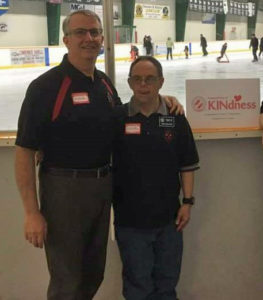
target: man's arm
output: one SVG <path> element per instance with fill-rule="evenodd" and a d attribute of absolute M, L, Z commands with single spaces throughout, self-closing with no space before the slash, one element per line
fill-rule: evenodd
<path fill-rule="evenodd" d="M 43 248 L 43 243 L 47 233 L 47 225 L 45 220 L 39 210 L 39 206 L 37 198 L 36 186 L 35 163 L 35 151 L 27 148 L 16 146 L 15 163 L 15 172 L 17 185 L 21 195 L 23 201 L 25 216 L 24 230 L 25 234 L 25 238 L 36 247 Z"/>
<path fill-rule="evenodd" d="M 194 182 L 194 171 L 190 171 L 188 172 L 181 172 L 181 177 L 182 185 L 183 195 L 186 199 L 192 197 Z M 179 210 L 178 213 L 176 221 L 177 229 L 179 231 L 183 230 L 185 226 L 186 226 L 190 219 L 191 205 L 189 204 L 182 204 L 182 205 Z"/>

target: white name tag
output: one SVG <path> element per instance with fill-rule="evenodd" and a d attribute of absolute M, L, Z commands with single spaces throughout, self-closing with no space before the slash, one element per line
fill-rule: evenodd
<path fill-rule="evenodd" d="M 173 116 L 160 116 L 159 119 L 159 127 L 167 127 L 174 128 L 175 126 L 175 120 Z"/>
<path fill-rule="evenodd" d="M 88 93 L 84 92 L 85 93 L 72 93 L 72 98 L 74 106 L 75 105 L 83 104 L 87 104 L 91 102 L 90 101 L 89 98 Z"/>
<path fill-rule="evenodd" d="M 141 124 L 139 123 L 126 123 L 125 126 L 125 133 L 126 135 L 135 134 L 140 135 L 141 133 Z"/>

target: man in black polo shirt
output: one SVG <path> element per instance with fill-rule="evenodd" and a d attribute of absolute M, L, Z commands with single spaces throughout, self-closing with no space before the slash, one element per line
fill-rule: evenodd
<path fill-rule="evenodd" d="M 113 107 L 121 103 L 116 90 L 107 76 L 95 68 L 96 59 L 102 45 L 103 39 L 101 22 L 98 16 L 90 11 L 81 10 L 72 13 L 63 21 L 64 42 L 68 50 L 61 64 L 42 75 L 30 84 L 20 113 L 16 145 L 16 179 L 23 200 L 25 212 L 25 238 L 36 247 L 42 248 L 44 241 L 50 275 L 50 281 L 48 291 L 48 300 L 88 300 L 92 299 L 103 279 L 108 234 L 111 193 L 111 181 L 108 175 L 113 133 Z M 35 162 L 34 155 L 39 149 L 43 154 L 39 175 L 41 208 L 39 209 L 36 191 Z"/>
<path fill-rule="evenodd" d="M 50 277 L 48 292 L 48 300 L 87 300 L 92 299 L 103 279 L 108 231 L 111 194 L 111 181 L 108 175 L 113 132 L 112 127 L 112 107 L 121 104 L 117 92 L 107 76 L 95 68 L 95 63 L 103 41 L 101 21 L 97 15 L 90 11 L 79 11 L 73 13 L 65 19 L 63 25 L 64 37 L 63 41 L 68 49 L 68 55 L 65 55 L 61 64 L 42 75 L 31 83 L 27 91 L 20 114 L 16 144 L 16 174 L 18 186 L 24 203 L 25 213 L 25 238 L 35 246 L 42 248 L 44 240 Z M 39 211 L 35 185 L 35 178 L 34 155 L 37 150 L 41 150 L 43 154 L 43 160 L 40 167 L 40 194 L 41 207 Z"/>
<path fill-rule="evenodd" d="M 184 116 L 169 115 L 165 102 L 158 94 L 164 80 L 161 65 L 155 58 L 147 56 L 141 56 L 131 64 L 128 82 L 134 94 L 129 103 L 116 108 L 117 124 L 118 131 L 115 142 L 113 161 L 113 201 L 114 206 L 116 235 L 123 264 L 123 293 L 126 300 L 152 299 L 175 300 L 177 295 L 175 289 L 179 278 L 182 254 L 182 230 L 189 221 L 191 206 L 194 200 L 193 195 L 194 170 L 198 169 L 199 159 L 189 124 Z M 179 204 L 179 194 L 182 185 L 183 205 Z"/>

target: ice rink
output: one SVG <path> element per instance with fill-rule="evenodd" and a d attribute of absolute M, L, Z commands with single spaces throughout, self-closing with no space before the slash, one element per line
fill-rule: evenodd
<path fill-rule="evenodd" d="M 174 57 L 174 59 L 168 61 L 164 58 L 160 58 L 163 68 L 165 81 L 161 93 L 163 94 L 176 96 L 185 107 L 185 81 L 188 79 L 206 79 L 249 78 L 258 78 L 263 79 L 262 66 L 263 68 L 263 59 L 255 63 L 251 63 L 252 55 L 249 51 L 242 53 L 228 53 L 230 63 L 219 63 L 215 60 L 218 54 L 211 54 L 206 57 L 198 56 L 194 56 L 186 60 L 183 55 Z M 0 70 L 0 131 L 13 130 L 17 130 L 17 120 L 19 112 L 27 87 L 32 80 L 50 68 L 48 67 L 41 67 L 39 68 L 34 68 L 12 69 Z M 122 61 L 123 62 L 116 62 L 116 86 L 121 98 L 124 103 L 128 101 L 131 95 L 127 82 L 128 71 L 131 63 Z M 104 64 L 96 64 L 98 69 L 104 70 Z M 263 91 L 263 82 L 261 79 L 260 84 L 261 93 Z"/>

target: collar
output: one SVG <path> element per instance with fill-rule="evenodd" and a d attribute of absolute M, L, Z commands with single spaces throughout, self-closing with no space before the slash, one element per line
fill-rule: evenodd
<path fill-rule="evenodd" d="M 65 54 L 62 61 L 60 65 L 67 74 L 70 77 L 76 79 L 85 79 L 90 78 L 88 79 L 92 80 L 92 78 L 87 76 L 80 71 L 71 64 L 68 59 L 68 55 L 66 54 Z M 101 78 L 98 71 L 95 66 L 94 75 L 94 82 L 97 77 Z"/>
<path fill-rule="evenodd" d="M 132 98 L 131 96 L 130 102 L 128 104 L 128 116 L 131 117 L 139 113 L 140 113 L 140 109 L 138 105 L 136 103 L 133 96 Z M 168 115 L 169 113 L 164 99 L 160 94 L 159 97 L 160 104 L 157 111 L 153 113 L 156 113 L 162 115 Z"/>

